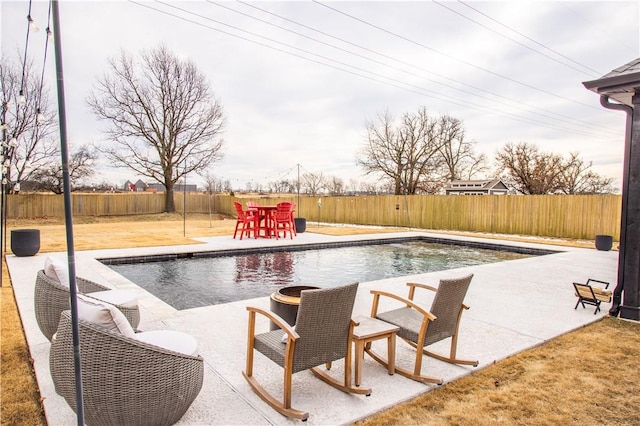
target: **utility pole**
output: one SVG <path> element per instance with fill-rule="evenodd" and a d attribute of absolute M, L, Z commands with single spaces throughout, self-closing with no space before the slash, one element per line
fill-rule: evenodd
<path fill-rule="evenodd" d="M 5 248 L 1 241 L 5 241 L 5 236 L 7 232 L 6 225 L 6 203 L 5 184 L 6 180 L 5 173 L 5 155 L 8 151 L 6 115 L 9 104 L 8 102 L 3 102 L 2 107 L 2 120 L 1 124 L 2 128 L 2 138 L 0 148 L 0 159 L 2 171 L 0 175 L 1 180 L 0 191 L 0 219 L 1 223 L 0 230 L 0 288 L 4 282 L 2 276 Z"/>
<path fill-rule="evenodd" d="M 184 169 L 183 190 L 183 237 L 187 238 L 186 237 L 186 191 L 187 179 L 187 164 L 185 161 Z"/>
<path fill-rule="evenodd" d="M 300 165 L 298 162 L 297 167 L 297 202 L 298 210 L 300 207 Z"/>

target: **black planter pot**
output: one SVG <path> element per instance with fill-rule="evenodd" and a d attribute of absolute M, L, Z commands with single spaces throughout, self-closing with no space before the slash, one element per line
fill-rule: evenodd
<path fill-rule="evenodd" d="M 602 251 L 607 251 L 611 250 L 613 241 L 613 237 L 609 235 L 596 235 L 595 240 L 595 245 L 597 250 Z"/>
<path fill-rule="evenodd" d="M 40 246 L 40 231 L 37 229 L 19 229 L 11 231 L 11 249 L 14 255 L 19 257 L 32 256 L 38 253 Z"/>
<path fill-rule="evenodd" d="M 295 225 L 296 229 L 296 233 L 301 233 L 305 232 L 306 228 L 306 218 L 294 218 Z"/>

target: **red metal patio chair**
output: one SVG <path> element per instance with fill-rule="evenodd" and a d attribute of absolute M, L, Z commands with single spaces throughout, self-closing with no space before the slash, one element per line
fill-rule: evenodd
<path fill-rule="evenodd" d="M 257 238 L 256 227 L 256 214 L 250 211 L 244 211 L 241 204 L 238 202 L 234 202 L 235 210 L 236 208 L 237 220 L 233 238 L 235 239 L 239 229 L 241 228 L 240 239 L 241 241 L 244 235 L 251 236 L 252 231 L 254 233 L 254 237 Z"/>
<path fill-rule="evenodd" d="M 254 226 L 255 226 L 254 233 L 258 234 L 256 238 L 259 236 L 261 229 L 268 229 L 267 224 L 269 218 L 265 214 L 261 214 L 258 208 L 259 204 L 255 201 L 246 201 L 247 211 L 252 213 L 255 215 L 254 218 L 256 222 Z M 263 225 L 262 222 L 266 220 L 267 220 Z"/>
<path fill-rule="evenodd" d="M 293 222 L 292 217 L 293 213 L 292 208 L 292 202 L 282 202 L 277 204 L 277 208 L 274 214 L 272 219 L 273 227 L 273 233 L 275 233 L 276 239 L 279 239 L 279 233 L 283 231 L 283 237 L 287 238 L 286 237 L 287 231 L 289 234 L 291 240 L 293 237 Z"/>

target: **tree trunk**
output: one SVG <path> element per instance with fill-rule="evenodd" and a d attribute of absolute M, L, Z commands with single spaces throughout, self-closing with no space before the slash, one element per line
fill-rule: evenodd
<path fill-rule="evenodd" d="M 175 213 L 174 191 L 172 187 L 167 186 L 166 188 L 165 197 L 165 212 L 168 213 Z"/>

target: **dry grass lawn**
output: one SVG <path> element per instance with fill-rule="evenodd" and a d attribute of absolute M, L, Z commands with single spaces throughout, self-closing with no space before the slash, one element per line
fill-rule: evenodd
<path fill-rule="evenodd" d="M 379 414 L 358 424 L 363 426 L 427 424 L 432 425 L 582 425 L 640 425 L 640 375 L 637 365 L 640 353 L 640 324 L 607 317 L 596 323 L 555 339 L 545 344 L 509 358 Z"/>
<path fill-rule="evenodd" d="M 380 413 L 359 423 L 366 426 L 387 425 L 470 425 L 508 424 L 537 425 L 562 424 L 585 425 L 640 425 L 640 375 L 637 364 L 640 357 L 640 324 L 611 318 L 606 319 L 509 358 L 405 403 Z M 185 224 L 179 215 L 154 215 L 119 218 L 76 218 L 74 226 L 74 244 L 76 250 L 135 247 L 199 243 L 189 238 L 222 235 L 233 233 L 235 220 L 209 220 L 208 216 L 189 216 Z M 45 425 L 45 421 L 24 335 L 6 268 L 3 263 L 3 286 L 1 290 L 1 409 L 0 424 L 15 425 Z M 66 251 L 66 237 L 64 225 L 60 219 L 29 220 L 9 221 L 8 229 L 35 227 L 41 230 L 41 252 Z M 327 227 L 307 222 L 307 232 L 318 232 L 335 235 L 348 233 L 391 232 L 395 229 L 351 227 Z M 593 246 L 593 242 L 559 241 L 553 239 L 553 243 Z"/>

